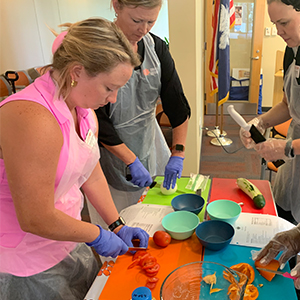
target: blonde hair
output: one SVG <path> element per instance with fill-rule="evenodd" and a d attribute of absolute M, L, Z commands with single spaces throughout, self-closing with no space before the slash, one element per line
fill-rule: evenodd
<path fill-rule="evenodd" d="M 162 1 L 164 0 L 117 0 L 117 1 L 119 5 L 121 9 L 122 8 L 125 6 L 132 6 L 136 7 L 140 6 L 151 9 L 154 8 L 159 7 L 157 6 L 162 6 Z M 113 0 L 110 2 L 112 3 Z"/>
<path fill-rule="evenodd" d="M 92 77 L 96 76 L 100 73 L 110 71 L 120 63 L 129 63 L 134 67 L 140 64 L 137 54 L 133 50 L 132 46 L 119 28 L 113 23 L 107 20 L 99 18 L 91 18 L 72 24 L 69 23 L 61 25 L 68 27 L 68 31 L 59 47 L 58 47 L 53 56 L 52 68 L 60 73 L 58 84 L 59 88 L 58 90 L 59 96 L 66 98 L 70 91 L 71 85 L 71 78 L 69 74 L 69 69 L 76 64 L 81 64 L 85 69 L 88 75 Z"/>

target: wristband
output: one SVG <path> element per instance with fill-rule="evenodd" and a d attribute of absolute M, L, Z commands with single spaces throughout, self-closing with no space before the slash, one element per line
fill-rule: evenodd
<path fill-rule="evenodd" d="M 287 140 L 285 148 L 285 155 L 289 158 L 294 158 L 295 154 L 294 156 L 294 150 L 292 146 L 292 141 L 293 141 L 291 138 Z"/>
<path fill-rule="evenodd" d="M 182 152 L 186 151 L 185 150 L 185 146 L 180 144 L 177 144 L 175 145 L 170 149 Z"/>
<path fill-rule="evenodd" d="M 123 218 L 121 217 L 119 217 L 116 221 L 109 225 L 108 228 L 110 231 L 114 231 L 117 227 L 121 225 L 125 225 L 125 222 Z"/>

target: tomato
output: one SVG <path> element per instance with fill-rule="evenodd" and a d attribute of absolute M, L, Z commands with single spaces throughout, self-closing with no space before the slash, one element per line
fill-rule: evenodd
<path fill-rule="evenodd" d="M 151 290 L 155 288 L 156 286 L 156 282 L 152 283 L 153 282 L 147 282 L 146 284 L 146 288 L 147 287 Z"/>
<path fill-rule="evenodd" d="M 152 268 L 157 263 L 157 259 L 154 257 L 149 255 L 144 258 L 141 258 L 140 264 L 142 268 L 146 270 L 147 269 Z"/>
<path fill-rule="evenodd" d="M 138 258 L 142 257 L 143 256 L 148 253 L 146 250 L 138 250 L 133 256 L 132 260 L 134 261 L 135 260 Z"/>
<path fill-rule="evenodd" d="M 138 258 L 134 260 L 133 261 L 128 267 L 128 269 L 130 269 L 139 264 L 140 260 L 140 258 Z"/>
<path fill-rule="evenodd" d="M 148 276 L 152 277 L 156 275 L 158 272 L 160 268 L 160 265 L 157 263 L 150 268 L 145 269 L 145 271 L 147 275 Z"/>
<path fill-rule="evenodd" d="M 156 231 L 153 236 L 153 240 L 156 245 L 162 247 L 167 247 L 170 243 L 171 241 L 171 237 L 167 232 L 163 231 Z"/>
<path fill-rule="evenodd" d="M 160 280 L 156 277 L 149 277 L 147 278 L 146 287 L 148 287 L 150 289 L 154 289 L 158 280 Z"/>
<path fill-rule="evenodd" d="M 156 277 L 148 277 L 147 280 L 147 282 L 156 283 L 159 279 Z"/>

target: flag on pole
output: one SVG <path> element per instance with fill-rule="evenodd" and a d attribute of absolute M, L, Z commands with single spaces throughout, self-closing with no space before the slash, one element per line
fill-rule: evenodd
<path fill-rule="evenodd" d="M 229 48 L 230 28 L 234 27 L 235 19 L 235 11 L 233 3 L 233 0 L 214 0 L 213 6 L 212 27 L 213 31 L 212 38 L 212 46 L 209 67 L 211 78 L 210 86 L 211 88 L 211 95 L 212 95 L 218 92 L 218 107 L 224 103 L 228 100 L 229 96 L 230 82 L 230 53 Z"/>

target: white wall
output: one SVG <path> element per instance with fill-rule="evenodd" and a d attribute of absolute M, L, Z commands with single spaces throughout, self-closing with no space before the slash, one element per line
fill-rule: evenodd
<path fill-rule="evenodd" d="M 275 36 L 264 36 L 263 41 L 262 61 L 263 77 L 262 100 L 262 107 L 272 107 L 273 101 L 274 81 L 276 54 L 277 50 L 285 51 L 286 44 L 281 37 L 277 35 Z M 267 9 L 267 5 L 266 5 L 264 25 L 265 28 L 268 27 L 272 28 L 274 26 L 271 22 L 268 13 Z"/>
<path fill-rule="evenodd" d="M 204 65 L 205 67 L 204 54 L 204 1 L 194 0 L 170 0 L 169 3 L 170 51 L 175 61 L 177 70 L 183 86 L 183 89 L 191 108 L 191 118 L 189 121 L 184 166 L 182 176 L 190 176 L 190 172 L 196 174 L 199 172 L 202 136 L 202 130 L 199 129 L 203 124 L 204 92 Z"/>
<path fill-rule="evenodd" d="M 47 27 L 46 24 L 58 32 L 62 31 L 57 25 L 67 22 L 75 22 L 87 18 L 97 16 L 106 18 L 112 21 L 114 17 L 113 9 L 110 9 L 110 0 L 27 0 L 0 0 L 0 74 L 8 70 L 20 70 L 38 66 L 42 66 L 51 62 L 52 53 L 51 52 L 52 43 L 55 37 Z M 163 38 L 165 37 L 169 38 L 168 25 L 168 11 L 167 0 L 164 0 L 162 8 L 157 21 L 151 32 Z"/>

